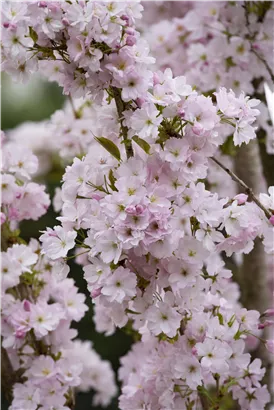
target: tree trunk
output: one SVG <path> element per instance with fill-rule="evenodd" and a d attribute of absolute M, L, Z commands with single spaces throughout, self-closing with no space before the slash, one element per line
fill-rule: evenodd
<path fill-rule="evenodd" d="M 244 307 L 257 310 L 262 314 L 266 309 L 271 307 L 271 294 L 268 283 L 268 274 L 264 249 L 260 240 L 255 240 L 254 249 L 248 254 L 243 256 L 243 261 L 238 271 L 237 278 L 241 291 L 241 301 Z M 266 185 L 263 176 L 263 172 L 257 140 L 253 140 L 247 145 L 242 145 L 239 149 L 235 161 L 235 172 L 254 192 L 256 196 L 261 192 L 266 192 Z M 266 374 L 264 380 L 270 390 L 272 389 L 271 376 L 271 370 L 272 362 L 271 357 L 264 345 L 261 344 L 252 354 L 253 357 L 258 357 L 262 360 L 263 365 L 266 369 Z M 262 338 L 267 338 L 266 330 Z"/>

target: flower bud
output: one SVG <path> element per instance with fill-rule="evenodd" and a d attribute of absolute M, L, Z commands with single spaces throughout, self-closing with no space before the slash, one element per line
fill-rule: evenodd
<path fill-rule="evenodd" d="M 97 200 L 97 201 L 101 200 L 101 196 L 98 194 L 94 193 L 93 195 L 92 193 L 92 199 Z"/>
<path fill-rule="evenodd" d="M 160 80 L 158 74 L 157 73 L 153 73 L 153 85 L 155 86 L 159 84 L 160 84 Z"/>
<path fill-rule="evenodd" d="M 92 290 L 90 294 L 93 299 L 101 295 L 101 289 L 103 288 L 100 288 Z"/>
<path fill-rule="evenodd" d="M 259 324 L 258 327 L 258 329 L 263 329 L 267 327 L 272 326 L 274 325 L 274 321 L 272 321 L 268 320 L 264 322 Z"/>
<path fill-rule="evenodd" d="M 16 330 L 15 335 L 16 338 L 21 339 L 25 337 L 26 333 L 24 331 L 20 330 Z"/>
<path fill-rule="evenodd" d="M 28 300 L 24 300 L 23 305 L 24 310 L 29 312 L 31 309 L 31 304 Z"/>
<path fill-rule="evenodd" d="M 126 45 L 131 46 L 135 45 L 136 43 L 136 38 L 133 36 L 128 36 L 126 40 Z"/>
<path fill-rule="evenodd" d="M 242 205 L 245 204 L 248 198 L 248 196 L 247 195 L 242 193 L 243 194 L 239 194 L 234 197 L 235 201 L 236 199 L 238 203 L 238 205 Z"/>
<path fill-rule="evenodd" d="M 143 98 L 139 98 L 139 96 L 135 101 L 139 108 L 141 108 L 145 101 Z"/>
<path fill-rule="evenodd" d="M 269 221 L 274 227 L 274 215 L 272 215 L 269 220 Z"/>
<path fill-rule="evenodd" d="M 68 26 L 70 25 L 69 20 L 67 18 L 63 18 L 62 21 L 63 25 L 67 27 Z"/>
<path fill-rule="evenodd" d="M 134 205 L 128 205 L 125 209 L 126 213 L 130 214 L 131 215 L 135 215 L 136 213 L 136 209 Z"/>
<path fill-rule="evenodd" d="M 268 309 L 261 315 L 266 317 L 270 317 L 274 316 L 274 308 L 270 309 Z"/>
<path fill-rule="evenodd" d="M 45 1 L 41 1 L 38 3 L 38 7 L 42 8 L 46 8 L 47 6 L 47 2 Z"/>
<path fill-rule="evenodd" d="M 143 213 L 145 208 L 143 205 L 138 204 L 137 206 L 136 204 L 136 211 L 137 215 L 139 215 Z"/>
<path fill-rule="evenodd" d="M 129 27 L 125 29 L 125 33 L 130 36 L 134 36 L 136 32 L 135 31 L 133 28 Z"/>
<path fill-rule="evenodd" d="M 196 123 L 192 128 L 193 133 L 198 136 L 202 135 L 203 131 L 203 127 L 198 123 Z"/>

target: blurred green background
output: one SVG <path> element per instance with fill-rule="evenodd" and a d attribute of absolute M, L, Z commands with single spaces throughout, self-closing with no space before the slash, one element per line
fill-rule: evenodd
<path fill-rule="evenodd" d="M 38 121 L 50 118 L 55 111 L 63 106 L 65 99 L 60 88 L 54 83 L 49 83 L 35 76 L 26 84 L 21 84 L 13 82 L 10 77 L 2 74 L 1 106 L 2 130 L 12 129 L 23 122 L 28 121 Z M 96 351 L 100 354 L 102 358 L 110 361 L 115 371 L 119 368 L 119 357 L 124 356 L 129 349 L 132 342 L 132 339 L 121 331 L 117 331 L 115 335 L 109 337 L 96 333 L 92 319 L 92 312 L 91 299 L 88 297 L 86 301 L 90 309 L 80 323 L 73 323 L 73 325 L 78 331 L 78 337 L 84 340 L 91 340 Z M 47 226 L 50 227 L 56 225 L 55 219 L 56 215 L 51 206 L 48 213 L 37 221 L 26 222 L 21 224 L 21 236 L 26 240 L 32 237 L 39 237 L 39 231 L 44 230 Z M 92 392 L 83 394 L 79 392 L 76 398 L 76 405 L 75 410 L 100 410 L 103 408 L 91 406 Z M 86 284 L 83 278 L 81 267 L 72 262 L 70 262 L 71 267 L 70 276 L 73 277 L 80 291 L 88 296 Z M 60 177 L 61 173 L 51 172 L 50 177 L 42 182 L 47 185 L 48 192 L 53 196 L 55 187 L 60 186 Z M 118 403 L 116 398 L 106 410 L 114 410 L 118 409 Z M 9 407 L 2 394 L 2 409 L 5 410 Z"/>

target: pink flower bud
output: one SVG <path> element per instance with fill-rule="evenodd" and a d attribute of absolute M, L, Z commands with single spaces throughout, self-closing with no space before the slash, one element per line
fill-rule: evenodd
<path fill-rule="evenodd" d="M 24 300 L 23 305 L 24 310 L 29 312 L 31 309 L 31 304 L 28 300 Z"/>
<path fill-rule="evenodd" d="M 198 352 L 197 353 L 197 348 L 196 347 L 192 347 L 191 351 L 193 355 L 195 355 L 196 356 Z"/>
<path fill-rule="evenodd" d="M 46 8 L 47 6 L 47 2 L 45 1 L 41 1 L 38 3 L 38 7 L 42 8 Z"/>
<path fill-rule="evenodd" d="M 146 208 L 142 205 L 138 204 L 135 208 L 136 208 L 136 214 L 139 215 L 143 213 L 145 209 Z"/>
<path fill-rule="evenodd" d="M 94 193 L 94 195 L 93 193 L 91 198 L 98 201 L 101 200 L 101 196 L 98 194 Z"/>
<path fill-rule="evenodd" d="M 260 49 L 260 45 L 257 43 L 253 43 L 252 45 L 252 49 L 253 48 L 257 50 L 258 50 Z"/>
<path fill-rule="evenodd" d="M 234 197 L 235 201 L 236 199 L 238 203 L 238 205 L 242 205 L 245 204 L 248 198 L 248 196 L 247 195 L 242 193 L 243 194 L 239 194 Z"/>
<path fill-rule="evenodd" d="M 182 118 L 186 117 L 185 116 L 185 110 L 180 110 L 178 113 L 178 115 Z"/>
<path fill-rule="evenodd" d="M 158 74 L 157 73 L 153 73 L 153 84 L 154 86 L 160 84 L 160 80 Z"/>
<path fill-rule="evenodd" d="M 135 34 L 135 30 L 133 28 L 129 27 L 125 29 L 125 33 L 130 36 L 134 36 Z"/>
<path fill-rule="evenodd" d="M 268 320 L 258 325 L 258 329 L 263 329 L 267 327 L 272 326 L 274 325 L 274 321 L 273 321 Z"/>
<path fill-rule="evenodd" d="M 101 289 L 103 288 L 100 288 L 92 290 L 90 294 L 92 298 L 95 298 L 101 295 Z"/>
<path fill-rule="evenodd" d="M 128 205 L 125 209 L 126 213 L 130 214 L 131 215 L 135 215 L 136 213 L 136 209 L 134 205 Z"/>
<path fill-rule="evenodd" d="M 274 316 L 274 309 L 268 309 L 261 315 L 266 317 L 270 317 Z"/>
<path fill-rule="evenodd" d="M 274 354 L 274 340 L 267 340 L 265 344 L 266 349 L 271 353 Z"/>
<path fill-rule="evenodd" d="M 63 18 L 62 21 L 63 25 L 67 27 L 68 26 L 70 25 L 69 20 L 67 18 Z"/>
<path fill-rule="evenodd" d="M 9 22 L 4 22 L 3 25 L 4 28 L 9 28 L 10 24 Z"/>
<path fill-rule="evenodd" d="M 126 45 L 131 46 L 135 45 L 136 43 L 136 38 L 133 36 L 128 36 L 126 40 Z"/>
<path fill-rule="evenodd" d="M 0 214 L 1 226 L 6 220 L 6 216 L 2 211 Z"/>
<path fill-rule="evenodd" d="M 16 338 L 21 339 L 25 337 L 26 333 L 24 331 L 20 330 L 16 330 L 15 335 Z"/>
<path fill-rule="evenodd" d="M 272 215 L 269 220 L 269 221 L 274 227 L 274 215 Z"/>
<path fill-rule="evenodd" d="M 192 128 L 193 133 L 198 136 L 202 135 L 203 131 L 203 127 L 198 123 L 196 123 Z"/>
<path fill-rule="evenodd" d="M 128 22 L 129 21 L 129 17 L 126 15 L 122 15 L 121 18 L 123 21 Z"/>
<path fill-rule="evenodd" d="M 139 96 L 135 101 L 139 108 L 141 108 L 145 101 L 143 98 L 139 98 Z"/>

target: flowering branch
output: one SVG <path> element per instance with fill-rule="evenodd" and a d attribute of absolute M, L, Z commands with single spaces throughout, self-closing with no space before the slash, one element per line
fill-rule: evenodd
<path fill-rule="evenodd" d="M 263 63 L 269 74 L 271 78 L 272 82 L 274 82 L 274 75 L 268 63 L 267 62 L 254 48 L 252 43 L 251 40 L 254 36 L 250 29 L 249 13 L 248 11 L 247 2 L 245 1 L 243 6 L 242 7 L 244 8 L 245 12 L 246 25 L 250 36 L 249 40 L 251 48 L 251 52 L 256 55 L 257 58 Z"/>
<path fill-rule="evenodd" d="M 246 183 L 239 178 L 235 173 L 227 168 L 218 160 L 214 157 L 211 157 L 212 160 L 217 164 L 228 174 L 229 174 L 232 179 L 233 180 L 244 188 L 246 192 L 258 206 L 259 207 L 262 209 L 268 219 L 270 219 L 272 215 L 271 212 L 266 209 L 260 201 L 259 201 L 250 187 L 246 185 Z"/>
<path fill-rule="evenodd" d="M 71 95 L 69 93 L 68 97 L 69 103 L 70 101 L 71 106 L 75 119 L 78 119 L 79 118 L 79 114 L 76 109 Z"/>
<path fill-rule="evenodd" d="M 116 106 L 118 114 L 119 121 L 121 126 L 121 131 L 122 133 L 125 146 L 127 157 L 128 158 L 132 157 L 134 155 L 131 142 L 128 138 L 128 127 L 123 124 L 123 119 L 122 121 L 123 116 L 123 112 L 125 109 L 124 103 L 121 97 L 121 93 L 119 89 L 115 87 L 111 87 L 111 91 L 112 91 Z"/>

